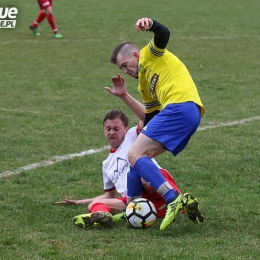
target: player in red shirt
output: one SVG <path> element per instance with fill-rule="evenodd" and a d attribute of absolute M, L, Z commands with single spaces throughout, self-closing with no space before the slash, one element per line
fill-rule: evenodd
<path fill-rule="evenodd" d="M 29 28 L 33 31 L 34 35 L 39 36 L 41 35 L 37 29 L 39 24 L 46 18 L 47 18 L 48 22 L 50 25 L 54 33 L 54 37 L 58 39 L 62 39 L 63 37 L 59 32 L 57 28 L 53 13 L 52 4 L 52 0 L 37 0 L 41 10 L 38 14 L 38 15 L 35 21 L 31 24 Z"/>

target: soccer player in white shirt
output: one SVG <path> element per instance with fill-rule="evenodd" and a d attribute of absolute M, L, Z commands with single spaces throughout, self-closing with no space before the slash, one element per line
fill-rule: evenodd
<path fill-rule="evenodd" d="M 128 117 L 120 110 L 111 110 L 106 115 L 103 122 L 104 128 L 104 134 L 111 147 L 110 152 L 106 160 L 103 161 L 102 168 L 104 189 L 105 193 L 97 197 L 80 200 L 67 200 L 54 203 L 57 204 L 87 204 L 90 213 L 80 215 L 73 218 L 74 224 L 86 228 L 95 225 L 95 223 L 107 224 L 107 222 L 117 221 L 121 219 L 121 215 L 112 216 L 111 214 L 115 214 L 122 211 L 126 207 L 127 201 L 126 195 L 127 193 L 127 174 L 131 168 L 127 158 L 128 151 L 137 137 L 142 128 L 142 123 L 140 120 L 139 125 L 128 129 Z M 162 196 L 157 193 L 143 180 L 142 181 L 144 188 L 143 197 L 150 199 L 155 204 L 158 213 L 157 216 L 162 218 L 165 214 L 165 208 L 160 208 L 166 203 Z M 168 181 L 180 192 L 173 178 L 169 173 L 169 172 L 159 166 L 155 160 L 153 160 L 167 181 Z"/>

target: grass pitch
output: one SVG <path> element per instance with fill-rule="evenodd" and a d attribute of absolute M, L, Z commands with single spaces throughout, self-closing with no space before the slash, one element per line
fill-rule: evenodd
<path fill-rule="evenodd" d="M 57 25 L 64 37 L 61 41 L 54 38 L 46 20 L 40 26 L 41 37 L 35 37 L 28 28 L 38 13 L 37 1 L 27 0 L 10 2 L 3 0 L 0 7 L 14 6 L 18 8 L 17 28 L 13 29 L 0 29 L 0 159 L 0 259 L 6 260 L 13 259 L 76 259 L 202 259 L 257 259 L 259 255 L 259 231 L 260 215 L 259 192 L 260 172 L 259 167 L 260 105 L 259 82 L 260 32 L 259 1 L 255 0 L 208 1 L 204 0 L 170 1 L 163 0 L 159 2 L 141 1 L 124 2 L 115 0 L 109 1 L 83 1 L 55 0 L 53 6 Z M 111 86 L 111 77 L 118 73 L 117 68 L 108 61 L 115 45 L 128 39 L 141 47 L 152 37 L 152 33 L 136 31 L 134 25 L 137 19 L 146 15 L 168 26 L 172 34 L 168 48 L 176 54 L 187 66 L 197 86 L 206 109 L 200 128 L 184 151 L 175 158 L 168 153 L 157 158 L 158 162 L 172 173 L 183 192 L 193 192 L 200 202 L 202 211 L 205 216 L 205 224 L 197 226 L 180 214 L 171 228 L 159 232 L 160 219 L 150 229 L 138 230 L 129 228 L 125 222 L 109 228 L 97 228 L 84 231 L 73 226 L 71 217 L 86 212 L 85 206 L 53 206 L 52 202 L 68 198 L 76 199 L 95 196 L 103 193 L 101 164 L 108 154 L 106 150 L 92 154 L 69 159 L 65 156 L 108 146 L 103 135 L 102 119 L 109 109 L 121 108 L 129 115 L 131 127 L 136 124 L 137 119 L 124 104 L 104 90 L 104 86 Z M 140 100 L 136 87 L 137 82 L 125 75 L 129 92 Z M 55 164 L 55 155 L 67 158 Z M 5 177 L 6 173 L 17 173 Z"/>

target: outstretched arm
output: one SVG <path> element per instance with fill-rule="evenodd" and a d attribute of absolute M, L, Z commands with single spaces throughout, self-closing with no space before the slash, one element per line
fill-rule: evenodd
<path fill-rule="evenodd" d="M 136 26 L 135 24 L 137 30 L 146 31 L 150 31 L 154 33 L 154 43 L 158 48 L 162 49 L 166 48 L 167 45 L 170 37 L 170 33 L 169 29 L 165 26 L 156 21 L 146 17 L 138 20 L 137 19 Z"/>
<path fill-rule="evenodd" d="M 63 201 L 54 202 L 55 205 L 67 204 L 68 205 L 80 205 L 85 204 L 87 205 L 91 203 L 95 200 L 100 199 L 107 199 L 118 198 L 118 194 L 116 190 L 117 189 L 112 189 L 114 190 L 107 191 L 103 194 L 96 197 L 86 199 L 76 200 L 66 199 Z"/>
<path fill-rule="evenodd" d="M 141 121 L 144 121 L 145 115 L 145 108 L 143 104 L 137 100 L 127 92 L 127 88 L 123 77 L 122 76 L 118 74 L 117 76 L 112 77 L 112 80 L 113 88 L 107 87 L 104 88 L 111 93 L 111 94 L 120 98 L 135 114 Z"/>

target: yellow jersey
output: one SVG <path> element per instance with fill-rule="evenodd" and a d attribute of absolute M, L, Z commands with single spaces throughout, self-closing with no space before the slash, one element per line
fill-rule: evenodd
<path fill-rule="evenodd" d="M 200 106 L 201 110 L 201 117 L 205 113 L 205 109 L 202 103 L 195 84 L 192 79 L 189 72 L 184 64 L 172 53 L 167 50 L 156 47 L 152 39 L 145 47 L 141 49 L 138 70 L 139 83 L 138 90 L 142 97 L 146 109 L 146 113 L 150 113 L 156 110 L 161 110 L 169 104 L 186 102 L 191 101 Z"/>

